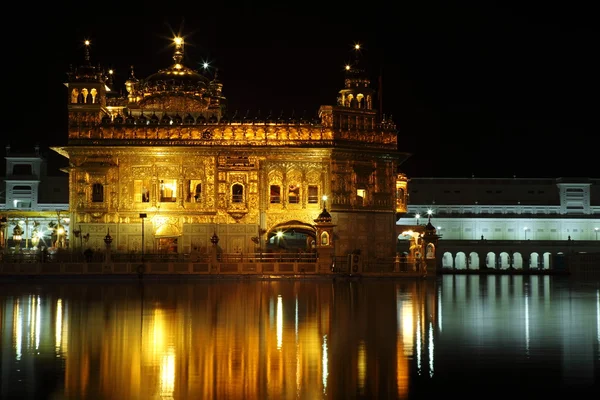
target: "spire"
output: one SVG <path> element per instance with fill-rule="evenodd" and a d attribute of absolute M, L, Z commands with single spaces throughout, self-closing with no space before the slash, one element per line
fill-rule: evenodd
<path fill-rule="evenodd" d="M 173 58 L 176 64 L 180 64 L 182 61 L 183 57 L 184 45 L 184 41 L 182 37 L 175 37 L 174 40 L 175 46 L 175 50 Z"/>

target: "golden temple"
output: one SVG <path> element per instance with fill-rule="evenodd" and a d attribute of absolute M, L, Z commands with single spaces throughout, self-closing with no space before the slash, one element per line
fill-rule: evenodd
<path fill-rule="evenodd" d="M 225 253 L 288 252 L 316 252 L 333 256 L 360 254 L 365 258 L 392 257 L 396 254 L 397 213 L 405 213 L 407 201 L 406 178 L 398 169 L 409 154 L 398 151 L 398 133 L 395 124 L 375 109 L 377 91 L 372 88 L 357 48 L 355 61 L 346 67 L 344 83 L 334 105 L 320 106 L 317 119 L 272 117 L 244 118 L 229 114 L 223 84 L 216 74 L 210 76 L 183 65 L 184 39 L 175 38 L 173 64 L 143 79 L 138 79 L 133 70 L 125 83 L 126 95 L 119 95 L 114 86 L 112 72 L 91 64 L 90 43 L 86 42 L 84 64 L 68 73 L 68 145 L 51 148 L 68 159 L 70 222 L 83 234 L 89 235 L 88 247 L 103 249 L 107 231 L 113 239 L 113 251 L 124 253 L 207 253 L 215 237 Z M 77 247 L 77 240 L 71 240 L 72 247 Z"/>

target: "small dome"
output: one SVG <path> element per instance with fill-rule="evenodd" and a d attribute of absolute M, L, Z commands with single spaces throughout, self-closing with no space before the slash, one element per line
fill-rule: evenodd
<path fill-rule="evenodd" d="M 154 114 L 150 117 L 149 122 L 150 120 L 150 124 L 158 124 L 159 122 L 159 120 L 158 115 L 157 117 L 155 113 L 152 113 Z"/>
<path fill-rule="evenodd" d="M 138 118 L 138 120 L 137 118 L 138 124 L 145 125 L 148 123 L 148 118 L 144 115 L 143 111 Z"/>
<path fill-rule="evenodd" d="M 322 212 L 319 215 L 314 221 L 315 222 L 331 222 L 332 220 L 332 218 L 328 211 L 327 211 L 325 207 Z"/>
<path fill-rule="evenodd" d="M 111 117 L 107 114 L 106 114 L 102 117 L 101 122 L 103 124 L 110 124 L 112 120 L 111 121 Z"/>
<path fill-rule="evenodd" d="M 172 118 L 173 124 L 178 124 L 179 126 L 182 122 L 182 119 L 180 115 L 178 114 L 177 114 Z"/>
<path fill-rule="evenodd" d="M 160 121 L 161 124 L 164 125 L 170 125 L 172 120 L 171 119 L 166 113 L 162 116 L 162 117 Z"/>
<path fill-rule="evenodd" d="M 128 124 L 135 124 L 135 118 L 131 115 L 133 114 L 129 113 L 125 120 L 125 123 Z"/>
<path fill-rule="evenodd" d="M 197 125 L 202 125 L 206 124 L 206 118 L 202 115 L 201 115 L 197 117 L 196 122 Z"/>
<path fill-rule="evenodd" d="M 116 124 L 122 124 L 124 120 L 123 116 L 120 114 L 118 114 L 114 119 L 113 123 L 114 122 Z"/>
<path fill-rule="evenodd" d="M 193 125 L 195 123 L 195 119 L 194 118 L 191 114 L 187 114 L 187 115 L 184 119 L 184 123 L 186 124 Z"/>

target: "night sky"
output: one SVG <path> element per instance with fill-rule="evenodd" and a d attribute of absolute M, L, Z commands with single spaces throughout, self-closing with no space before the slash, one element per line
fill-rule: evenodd
<path fill-rule="evenodd" d="M 199 69 L 203 60 L 218 69 L 231 114 L 288 114 L 315 116 L 320 105 L 335 104 L 338 91 L 343 88 L 343 65 L 353 58 L 353 44 L 363 44 L 362 57 L 368 67 L 375 88 L 380 74 L 383 82 L 383 113 L 394 120 L 399 130 L 399 150 L 413 154 L 400 168 L 410 177 L 598 177 L 598 94 L 599 90 L 598 27 L 591 10 L 570 3 L 509 6 L 487 2 L 463 2 L 459 5 L 438 5 L 428 2 L 382 8 L 363 6 L 330 7 L 331 11 L 293 1 L 290 5 L 193 9 L 184 17 L 127 15 L 91 16 L 57 13 L 49 19 L 43 12 L 27 20 L 28 30 L 19 34 L 7 25 L 3 26 L 6 60 L 15 60 L 13 74 L 7 77 L 4 87 L 16 102 L 6 109 L 3 140 L 17 149 L 38 142 L 43 147 L 66 144 L 66 74 L 70 64 L 79 65 L 84 61 L 83 39 L 91 39 L 91 61 L 115 70 L 119 90 L 133 65 L 138 79 L 172 64 L 172 37 L 180 33 L 186 40 L 184 64 Z"/>

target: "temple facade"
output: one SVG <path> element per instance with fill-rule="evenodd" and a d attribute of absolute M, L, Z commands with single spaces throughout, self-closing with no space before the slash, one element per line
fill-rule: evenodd
<path fill-rule="evenodd" d="M 210 76 L 182 64 L 185 42 L 176 37 L 172 64 L 145 78 L 137 78 L 133 70 L 125 85 L 126 95 L 119 95 L 110 73 L 92 63 L 88 43 L 85 47 L 84 64 L 67 74 L 68 145 L 51 148 L 69 160 L 69 221 L 86 239 L 85 247 L 102 250 L 106 234 L 111 235 L 113 251 L 124 253 L 151 252 L 179 253 L 207 252 L 215 239 L 225 253 L 288 252 L 322 252 L 337 256 L 356 254 L 366 258 L 393 257 L 396 251 L 396 217 L 407 210 L 406 178 L 398 168 L 409 155 L 398 150 L 397 128 L 393 122 L 381 119 L 376 107 L 376 93 L 358 56 L 347 68 L 339 93 L 331 93 L 335 104 L 319 106 L 317 119 L 272 117 L 243 118 L 229 114 L 223 84 L 216 75 Z M 70 238 L 71 247 L 84 246 L 83 242 Z"/>

